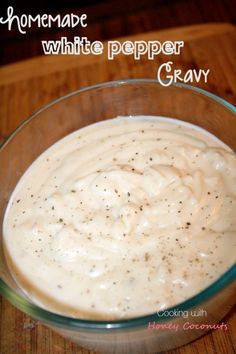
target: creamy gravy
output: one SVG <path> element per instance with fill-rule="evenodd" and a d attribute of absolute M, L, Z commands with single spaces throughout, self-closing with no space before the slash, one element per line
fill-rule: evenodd
<path fill-rule="evenodd" d="M 33 301 L 50 310 L 77 317 L 111 319 L 126 318 L 155 312 L 177 304 L 194 295 L 214 281 L 235 262 L 236 208 L 236 155 L 215 137 L 200 128 L 176 120 L 157 117 L 140 117 L 120 117 L 83 128 L 65 137 L 42 154 L 23 175 L 11 197 L 4 219 L 4 246 L 9 265 L 16 280 Z"/>

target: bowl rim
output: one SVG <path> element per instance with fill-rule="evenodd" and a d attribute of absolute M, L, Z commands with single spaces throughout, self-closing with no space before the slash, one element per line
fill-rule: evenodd
<path fill-rule="evenodd" d="M 62 328 L 80 330 L 100 331 L 108 329 L 113 330 L 119 330 L 147 326 L 149 322 L 161 323 L 173 319 L 172 315 L 165 316 L 164 313 L 178 310 L 180 312 L 190 310 L 199 305 L 204 301 L 208 300 L 221 291 L 234 281 L 236 280 L 236 264 L 233 264 L 229 269 L 210 285 L 197 294 L 182 302 L 173 306 L 157 312 L 145 315 L 126 319 L 114 320 L 94 320 L 80 319 L 66 316 L 51 312 L 42 308 L 37 305 L 32 303 L 15 291 L 0 278 L 0 293 L 16 307 L 25 313 L 43 322 Z M 54 105 L 66 99 L 78 94 L 91 90 L 108 87 L 113 87 L 132 84 L 162 84 L 156 79 L 149 79 L 141 78 L 139 79 L 132 79 L 109 81 L 85 87 L 75 90 L 52 101 L 34 112 L 17 127 L 12 132 L 0 145 L 0 152 L 21 129 L 40 113 Z M 212 93 L 201 88 L 182 83 L 173 83 L 168 87 L 175 87 L 187 89 L 199 94 L 205 96 L 222 105 L 232 112 L 236 114 L 236 107 L 224 99 Z M 181 316 L 173 316 L 176 319 Z M 169 88 L 165 86 L 164 88 Z"/>
<path fill-rule="evenodd" d="M 138 79 L 126 79 L 110 81 L 102 82 L 94 85 L 83 87 L 68 93 L 44 105 L 40 108 L 34 111 L 30 114 L 28 118 L 24 119 L 3 141 L 0 145 L 0 151 L 19 130 L 20 130 L 36 116 L 40 113 L 54 105 L 64 100 L 80 93 L 81 93 L 99 88 L 127 85 L 128 84 L 157 84 L 164 88 L 175 87 L 184 88 L 194 92 L 198 93 L 203 96 L 206 96 L 213 100 L 222 105 L 234 113 L 236 113 L 236 106 L 224 99 L 217 95 L 213 93 L 198 87 L 183 83 L 179 82 L 173 83 L 168 86 L 162 86 L 160 81 L 157 80 L 157 79 L 142 78 Z M 167 82 L 166 80 L 162 80 L 162 82 Z"/>

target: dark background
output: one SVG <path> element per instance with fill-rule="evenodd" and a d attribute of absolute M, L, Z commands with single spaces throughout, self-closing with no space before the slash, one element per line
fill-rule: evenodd
<path fill-rule="evenodd" d="M 51 29 L 32 27 L 28 33 L 24 35 L 19 33 L 14 24 L 12 31 L 8 31 L 7 25 L 0 25 L 0 65 L 11 63 L 20 60 L 43 54 L 41 40 L 54 40 L 59 39 L 63 36 L 67 36 L 69 40 L 73 40 L 73 36 L 86 36 L 90 41 L 99 40 L 105 40 L 117 37 L 135 34 L 148 31 L 159 30 L 173 27 L 212 22 L 224 22 L 235 23 L 236 17 L 236 0 L 128 0 L 124 1 L 107 0 L 97 1 L 93 0 L 81 1 L 69 0 L 61 2 L 59 1 L 54 2 L 42 0 L 36 3 L 32 0 L 23 0 L 21 1 L 1 1 L 0 10 L 0 17 L 6 18 L 6 10 L 9 5 L 14 6 L 14 14 L 20 15 L 24 13 L 33 15 L 47 13 L 54 15 L 59 14 L 63 15 L 73 12 L 79 15 L 85 12 L 88 16 L 88 26 L 82 30 L 78 25 L 75 29 L 64 29 L 53 27 Z"/>

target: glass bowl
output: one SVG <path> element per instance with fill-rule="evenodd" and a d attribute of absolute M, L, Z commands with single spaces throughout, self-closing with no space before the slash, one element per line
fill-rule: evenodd
<path fill-rule="evenodd" d="M 21 124 L 0 147 L 0 216 L 2 225 L 5 210 L 10 196 L 19 179 L 31 163 L 46 149 L 58 140 L 71 132 L 91 123 L 121 115 L 156 115 L 166 117 L 172 117 L 195 124 L 208 130 L 236 151 L 236 126 L 235 107 L 215 95 L 197 88 L 182 84 L 177 84 L 167 87 L 163 86 L 155 80 L 138 79 L 103 83 L 73 92 L 49 104 L 35 113 Z M 131 319 L 114 321 L 101 321 L 85 320 L 67 317 L 50 312 L 33 304 L 19 288 L 10 273 L 4 257 L 1 236 L 0 261 L 0 293 L 14 305 L 21 310 L 34 318 L 39 320 L 65 337 L 85 347 L 104 353 L 133 353 L 138 354 L 153 353 L 168 350 L 187 343 L 207 332 L 211 327 L 206 325 L 218 323 L 234 304 L 236 283 L 236 265 L 234 265 L 216 281 L 203 291 L 188 300 L 165 311 Z"/>

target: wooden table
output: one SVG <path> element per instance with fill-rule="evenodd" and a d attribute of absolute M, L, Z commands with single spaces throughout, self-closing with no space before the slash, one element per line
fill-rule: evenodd
<path fill-rule="evenodd" d="M 184 50 L 180 56 L 168 57 L 161 55 L 154 61 L 148 61 L 146 57 L 139 61 L 134 61 L 131 56 L 121 55 L 113 61 L 108 62 L 105 54 L 100 56 L 43 56 L 6 66 L 0 68 L 0 140 L 2 140 L 31 113 L 52 100 L 76 89 L 100 82 L 118 79 L 133 78 L 156 78 L 157 67 L 163 62 L 173 60 L 176 68 L 185 70 L 196 68 L 211 69 L 208 84 L 201 83 L 196 85 L 214 93 L 235 104 L 236 100 L 236 30 L 231 24 L 204 24 L 155 32 L 151 32 L 122 39 L 139 40 L 185 40 Z M 4 299 L 0 297 L 0 354 L 23 354 L 27 353 L 48 354 L 67 353 L 92 354 L 92 352 L 81 348 L 77 345 L 69 342 L 16 309 Z M 224 321 L 228 324 L 228 331 L 213 331 L 195 342 L 175 350 L 167 352 L 168 354 L 201 353 L 214 354 L 233 354 L 236 350 L 236 340 L 235 336 L 236 320 L 233 309 Z"/>

